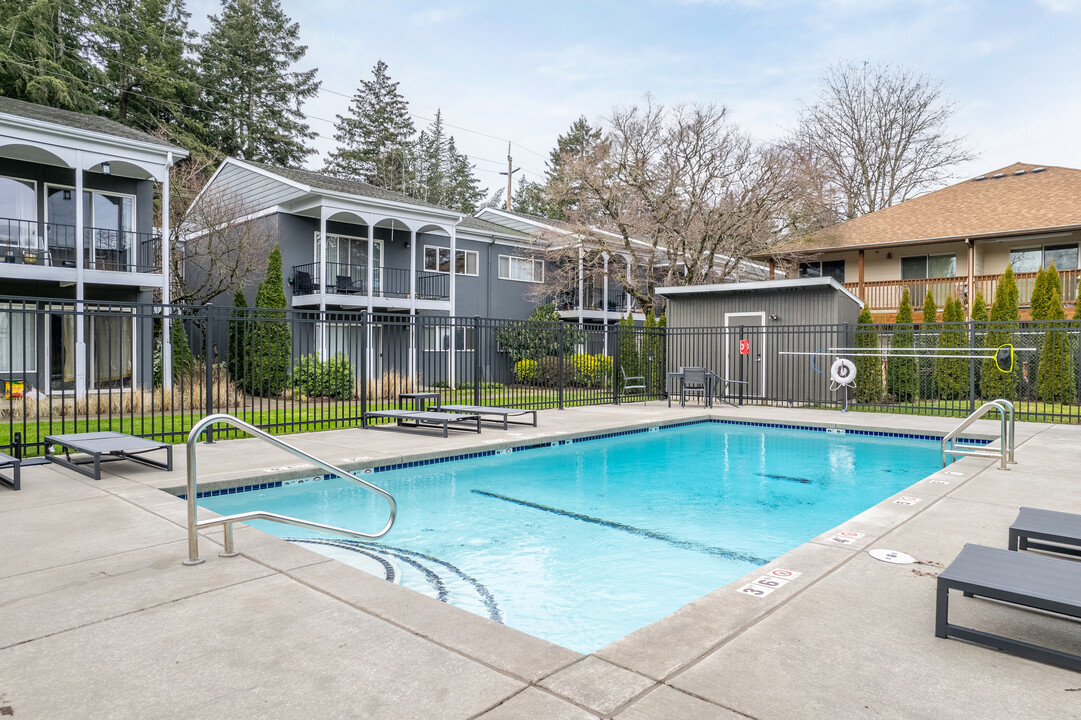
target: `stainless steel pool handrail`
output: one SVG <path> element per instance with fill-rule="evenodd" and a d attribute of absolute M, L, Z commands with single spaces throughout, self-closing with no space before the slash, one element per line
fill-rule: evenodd
<path fill-rule="evenodd" d="M 1011 401 L 1000 398 L 985 403 L 978 408 L 941 440 L 942 456 L 942 467 L 948 466 L 947 455 L 954 456 L 1000 457 L 1000 470 L 1008 470 L 1007 463 L 1016 463 L 1014 456 L 1015 436 L 1014 407 Z M 1000 446 L 998 450 L 988 450 L 985 446 L 967 445 L 958 445 L 957 436 L 979 419 L 993 410 L 998 410 L 1000 417 Z"/>
<path fill-rule="evenodd" d="M 217 525 L 224 525 L 224 551 L 218 554 L 224 557 L 232 557 L 238 554 L 233 548 L 232 523 L 258 519 L 267 520 L 359 539 L 373 539 L 385 535 L 393 526 L 396 516 L 396 501 L 388 492 L 355 476 L 348 471 L 325 462 L 231 415 L 220 413 L 207 416 L 197 423 L 190 432 L 186 444 L 187 476 L 187 521 L 189 558 L 183 564 L 194 565 L 203 562 L 198 552 L 198 530 Z M 388 502 L 390 513 L 389 521 L 378 533 L 365 533 L 263 511 L 253 511 L 199 521 L 197 517 L 197 477 L 196 448 L 199 437 L 205 429 L 216 423 L 226 423 L 296 456 L 313 463 L 324 470 L 384 497 Z"/>

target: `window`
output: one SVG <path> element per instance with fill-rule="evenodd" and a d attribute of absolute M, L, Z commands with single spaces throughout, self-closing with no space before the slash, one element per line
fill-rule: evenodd
<path fill-rule="evenodd" d="M 509 280 L 540 283 L 544 282 L 544 263 L 542 259 L 499 255 L 499 278 Z"/>
<path fill-rule="evenodd" d="M 1078 269 L 1078 244 L 1058 245 L 1033 248 L 1010 249 L 1010 265 L 1015 272 L 1035 272 L 1043 268 L 1048 268 L 1053 261 L 1057 270 L 1069 270 Z"/>
<path fill-rule="evenodd" d="M 831 260 L 818 262 L 800 263 L 799 268 L 799 277 L 831 277 L 840 283 L 844 283 L 845 279 L 845 260 Z"/>
<path fill-rule="evenodd" d="M 424 271 L 450 273 L 450 249 L 431 246 L 424 246 Z M 456 249 L 455 274 L 478 276 L 479 252 Z"/>
<path fill-rule="evenodd" d="M 450 350 L 450 326 L 429 326 L 425 328 L 424 350 L 432 352 L 442 352 Z M 475 327 L 457 327 L 455 331 L 455 344 L 456 350 L 467 351 L 474 351 L 476 346 L 476 338 Z"/>
<path fill-rule="evenodd" d="M 15 303 L 0 304 L 0 374 L 19 374 L 36 372 L 37 346 L 36 320 L 32 309 L 23 304 Z"/>
<path fill-rule="evenodd" d="M 35 182 L 4 177 L 0 177 L 0 243 L 26 247 L 30 239 L 36 235 L 35 221 L 37 217 Z"/>
<path fill-rule="evenodd" d="M 929 255 L 905 257 L 901 258 L 901 280 L 952 277 L 956 276 L 956 255 Z"/>
<path fill-rule="evenodd" d="M 86 251 L 89 255 L 90 269 L 132 271 L 137 247 L 135 235 L 135 196 L 84 190 L 83 205 Z M 54 260 L 69 260 L 73 266 L 75 241 L 76 205 L 73 189 L 69 187 L 46 185 L 46 214 L 48 241 Z"/>

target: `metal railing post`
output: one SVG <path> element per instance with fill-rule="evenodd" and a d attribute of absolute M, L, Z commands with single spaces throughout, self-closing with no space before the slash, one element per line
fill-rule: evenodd
<path fill-rule="evenodd" d="M 213 371 L 211 351 L 212 344 L 211 339 L 213 312 L 214 308 L 213 303 L 207 303 L 203 306 L 205 311 L 204 340 L 204 403 L 206 415 L 210 415 L 214 413 L 213 398 Z M 211 445 L 214 441 L 212 428 L 207 431 L 206 442 Z"/>
<path fill-rule="evenodd" d="M 564 344 L 564 324 L 561 320 L 557 327 L 557 338 L 558 348 L 557 359 L 558 364 L 557 373 L 558 382 L 557 401 L 558 409 L 564 409 Z"/>
<path fill-rule="evenodd" d="M 474 406 L 480 406 L 481 393 L 480 352 L 480 315 L 475 315 L 473 319 L 474 338 L 473 342 L 474 346 L 473 353 L 473 402 Z"/>
<path fill-rule="evenodd" d="M 368 383 L 368 362 L 367 358 L 368 352 L 367 332 L 368 318 L 366 310 L 362 310 L 360 314 L 360 376 L 359 380 L 360 384 L 360 398 L 361 426 L 365 428 L 367 423 Z"/>

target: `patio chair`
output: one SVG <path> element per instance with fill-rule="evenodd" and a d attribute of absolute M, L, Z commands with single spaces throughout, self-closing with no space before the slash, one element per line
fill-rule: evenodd
<path fill-rule="evenodd" d="M 938 576 L 935 633 L 938 638 L 955 637 L 1027 658 L 1081 672 L 1081 656 L 972 628 L 951 624 L 948 619 L 949 590 L 960 590 L 966 598 L 981 597 L 1074 618 L 1081 618 L 1081 564 L 1066 559 L 1054 558 L 971 544 L 966 544 L 955 560 Z"/>
<path fill-rule="evenodd" d="M 645 402 L 646 394 L 646 380 L 644 376 L 628 376 L 622 364 L 620 368 L 623 378 L 622 395 L 626 395 L 628 390 L 642 390 L 643 402 Z"/>
<path fill-rule="evenodd" d="M 686 399 L 689 396 L 694 396 L 705 399 L 707 395 L 707 372 L 704 368 L 696 367 L 685 367 L 683 371 L 681 389 L 681 407 L 685 407 Z"/>
<path fill-rule="evenodd" d="M 1081 515 L 1063 512 L 1022 507 L 1017 517 L 1009 529 L 1008 546 L 1010 550 L 1038 550 L 1058 553 L 1081 558 Z"/>
<path fill-rule="evenodd" d="M 299 295 L 310 294 L 314 292 L 315 288 L 311 273 L 304 271 L 297 271 L 295 274 L 295 292 Z"/>

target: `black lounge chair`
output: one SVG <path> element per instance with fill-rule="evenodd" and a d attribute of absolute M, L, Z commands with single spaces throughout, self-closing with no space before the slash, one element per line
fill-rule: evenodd
<path fill-rule="evenodd" d="M 1009 529 L 1009 550 L 1039 550 L 1059 553 L 1081 558 L 1081 515 L 1026 507 L 1022 507 L 1016 519 Z M 1033 538 L 1043 542 L 1032 542 Z"/>
<path fill-rule="evenodd" d="M 1081 656 L 948 623 L 948 595 L 950 590 L 961 590 L 966 598 L 977 596 L 1081 619 L 1081 564 L 1070 560 L 1034 555 L 967 543 L 959 555 L 937 578 L 936 636 L 942 638 L 953 637 L 983 645 L 1027 658 L 1081 672 Z"/>
<path fill-rule="evenodd" d="M 504 431 L 508 429 L 508 416 L 532 415 L 532 426 L 537 428 L 537 410 L 468 405 L 439 405 L 435 406 L 435 411 L 448 411 L 456 413 L 463 413 L 481 415 L 483 420 L 485 415 L 496 416 L 495 421 L 497 422 L 501 419 Z M 527 425 L 531 423 L 514 421 L 514 424 Z"/>
<path fill-rule="evenodd" d="M 388 418 L 395 419 L 397 426 L 417 428 L 426 427 L 442 427 L 443 437 L 448 437 L 448 429 L 451 424 L 475 423 L 475 433 L 481 433 L 480 416 L 476 414 L 463 414 L 457 413 L 398 409 L 398 410 L 369 411 L 362 414 L 362 427 L 368 427 L 368 418 Z M 472 429 L 471 426 L 459 429 Z"/>
<path fill-rule="evenodd" d="M 22 462 L 20 458 L 0 453 L 0 468 L 11 468 L 11 473 L 10 477 L 0 473 L 0 483 L 6 484 L 14 490 L 18 491 L 21 487 L 20 482 Z"/>

